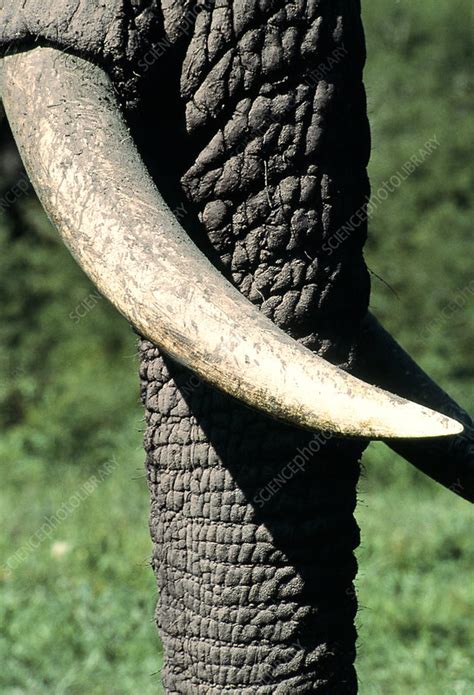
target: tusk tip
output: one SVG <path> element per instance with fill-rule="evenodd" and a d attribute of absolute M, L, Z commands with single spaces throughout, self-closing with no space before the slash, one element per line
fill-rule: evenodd
<path fill-rule="evenodd" d="M 459 422 L 447 416 L 439 415 L 439 424 L 436 425 L 437 432 L 432 436 L 453 436 L 461 434 L 464 430 L 464 426 Z"/>
<path fill-rule="evenodd" d="M 453 436 L 461 434 L 464 430 L 464 426 L 459 422 L 449 417 L 425 407 L 417 405 L 411 413 L 406 413 L 404 419 L 404 423 L 400 423 L 400 428 L 397 428 L 397 432 L 396 437 L 409 438 L 429 438 Z"/>

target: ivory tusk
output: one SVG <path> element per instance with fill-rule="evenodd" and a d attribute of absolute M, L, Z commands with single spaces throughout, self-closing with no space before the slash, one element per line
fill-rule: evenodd
<path fill-rule="evenodd" d="M 219 389 L 272 416 L 308 429 L 323 429 L 343 435 L 373 438 L 444 436 L 460 433 L 463 426 L 450 418 L 369 385 L 340 370 L 294 341 L 265 317 L 220 274 L 190 240 L 161 197 L 146 170 L 124 122 L 109 79 L 102 69 L 85 60 L 42 47 L 4 58 L 2 93 L 6 113 L 29 175 L 42 204 L 75 258 L 99 289 L 140 332 L 173 357 Z"/>

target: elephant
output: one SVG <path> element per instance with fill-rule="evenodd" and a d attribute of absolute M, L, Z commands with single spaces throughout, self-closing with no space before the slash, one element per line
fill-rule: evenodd
<path fill-rule="evenodd" d="M 146 467 L 151 500 L 152 565 L 160 592 L 156 618 L 164 649 L 163 683 L 167 693 L 216 694 L 357 693 L 355 557 L 360 535 L 354 513 L 362 453 L 370 440 L 381 439 L 437 481 L 471 502 L 474 498 L 473 421 L 439 386 L 435 385 L 368 311 L 370 282 L 362 251 L 367 235 L 370 139 L 363 79 L 365 46 L 359 0 L 218 0 L 110 0 L 62 0 L 48 7 L 35 0 L 0 2 L 1 95 L 20 153 L 44 208 L 78 262 L 140 336 L 140 380 L 147 425 L 145 435 Z"/>

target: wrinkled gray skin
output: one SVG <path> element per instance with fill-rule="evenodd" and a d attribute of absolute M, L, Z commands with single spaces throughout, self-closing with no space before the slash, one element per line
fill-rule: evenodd
<path fill-rule="evenodd" d="M 133 2 L 58 1 L 50 11 L 42 0 L 0 3 L 1 51 L 46 43 L 100 62 L 112 76 L 142 154 L 172 208 L 181 210 L 181 221 L 196 242 L 243 293 L 285 331 L 351 372 L 361 322 L 368 308 L 369 280 L 361 252 L 367 229 L 364 221 L 332 251 L 327 243 L 370 194 L 366 171 L 370 146 L 363 84 L 364 43 L 358 0 L 248 0 Z M 163 678 L 167 693 L 213 694 L 356 693 L 357 685 L 354 668 L 356 599 L 353 588 L 359 532 L 353 516 L 363 443 L 307 434 L 259 415 L 207 386 L 144 340 L 141 345 L 141 386 L 147 421 L 145 444 L 151 501 L 152 562 L 160 592 L 157 620 L 165 651 Z"/>

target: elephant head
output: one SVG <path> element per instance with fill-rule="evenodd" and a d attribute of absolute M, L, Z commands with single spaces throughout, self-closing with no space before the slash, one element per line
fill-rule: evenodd
<path fill-rule="evenodd" d="M 369 439 L 387 439 L 413 463 L 447 486 L 458 480 L 457 494 L 473 497 L 470 418 L 435 386 L 367 312 L 369 285 L 362 253 L 367 223 L 369 134 L 362 78 L 364 43 L 358 2 L 249 2 L 242 0 L 180 2 L 63 2 L 48 10 L 31 0 L 0 6 L 2 65 L 1 89 L 4 106 L 22 156 L 42 204 L 81 267 L 142 336 L 141 379 L 148 424 L 145 441 L 152 510 L 153 563 L 161 593 L 157 616 L 165 651 L 164 682 L 169 693 L 355 692 L 355 595 L 352 587 L 358 532 L 353 516 L 360 455 Z M 190 212 L 184 228 L 170 208 L 185 195 Z"/>

